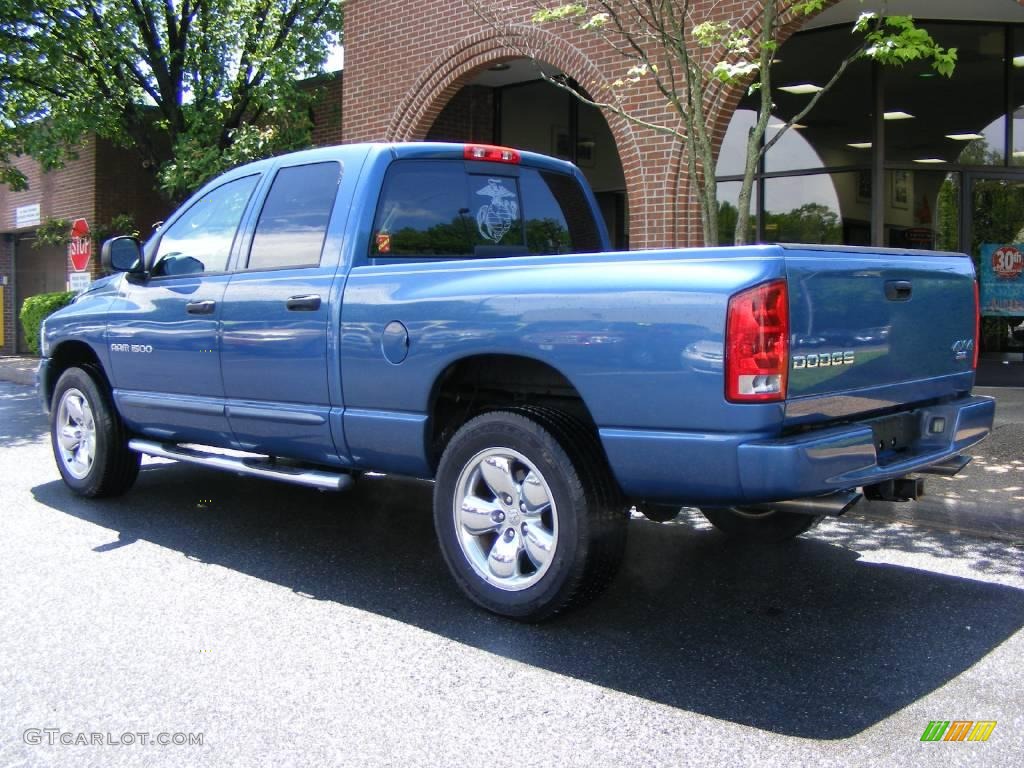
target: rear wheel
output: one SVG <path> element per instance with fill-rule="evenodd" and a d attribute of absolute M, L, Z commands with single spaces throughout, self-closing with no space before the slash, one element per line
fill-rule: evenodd
<path fill-rule="evenodd" d="M 56 384 L 51 412 L 51 443 L 58 468 L 66 484 L 78 494 L 88 497 L 116 496 L 128 490 L 135 481 L 139 469 L 140 455 L 128 449 L 125 429 L 113 405 L 106 384 L 93 366 L 73 367 L 63 373 Z"/>
<path fill-rule="evenodd" d="M 511 618 L 534 621 L 544 619 L 599 593 L 612 578 L 623 556 L 628 517 L 592 432 L 561 412 L 537 408 L 520 408 L 488 413 L 471 420 L 455 433 L 442 456 L 435 487 L 434 510 L 435 526 L 442 552 L 456 582 L 470 599 L 490 611 Z"/>
<path fill-rule="evenodd" d="M 791 539 L 809 530 L 822 520 L 822 516 L 808 515 L 771 509 L 766 510 L 747 507 L 730 507 L 728 508 L 702 508 L 701 512 L 714 527 L 733 538 L 753 542 L 776 543 Z"/>

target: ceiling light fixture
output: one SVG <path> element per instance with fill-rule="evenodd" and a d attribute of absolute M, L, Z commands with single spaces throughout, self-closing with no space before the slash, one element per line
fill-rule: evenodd
<path fill-rule="evenodd" d="M 891 120 L 899 120 L 914 119 L 914 115 L 910 114 L 906 112 L 897 110 L 898 111 L 890 111 L 884 112 L 883 116 L 884 120 L 890 121 Z"/>
<path fill-rule="evenodd" d="M 946 134 L 946 138 L 957 141 L 971 141 L 985 138 L 982 134 L 970 132 L 960 133 Z"/>
<path fill-rule="evenodd" d="M 869 149 L 873 146 L 872 142 L 856 142 L 854 143 L 848 143 L 847 146 L 857 149 Z"/>
<path fill-rule="evenodd" d="M 914 159 L 913 162 L 921 164 L 941 164 L 946 162 L 946 160 L 939 158 L 922 158 L 918 159 Z"/>
<path fill-rule="evenodd" d="M 823 87 L 814 84 L 806 83 L 779 87 L 778 89 L 787 93 L 798 95 L 805 95 L 814 94 L 824 90 Z"/>

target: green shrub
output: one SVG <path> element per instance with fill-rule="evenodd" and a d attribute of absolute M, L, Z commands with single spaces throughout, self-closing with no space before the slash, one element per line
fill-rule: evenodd
<path fill-rule="evenodd" d="M 22 306 L 19 317 L 28 346 L 32 353 L 36 355 L 40 354 L 40 331 L 43 320 L 56 311 L 69 304 L 77 294 L 73 292 L 56 292 L 35 295 L 26 299 Z"/>

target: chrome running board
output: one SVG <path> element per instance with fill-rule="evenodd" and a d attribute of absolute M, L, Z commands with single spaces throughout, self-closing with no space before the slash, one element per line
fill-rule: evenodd
<path fill-rule="evenodd" d="M 276 480 L 328 491 L 344 491 L 352 485 L 353 477 L 347 472 L 280 464 L 262 456 L 250 456 L 242 457 L 213 452 L 171 443 L 164 443 L 141 439 L 130 439 L 128 446 L 131 450 L 153 456 L 191 463 L 244 475 Z"/>

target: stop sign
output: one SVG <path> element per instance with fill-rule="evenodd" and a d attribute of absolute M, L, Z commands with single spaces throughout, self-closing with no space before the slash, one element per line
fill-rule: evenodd
<path fill-rule="evenodd" d="M 73 222 L 71 230 L 71 242 L 69 246 L 69 254 L 74 270 L 80 272 L 85 271 L 91 258 L 92 244 L 89 227 L 85 218 L 79 218 Z"/>

